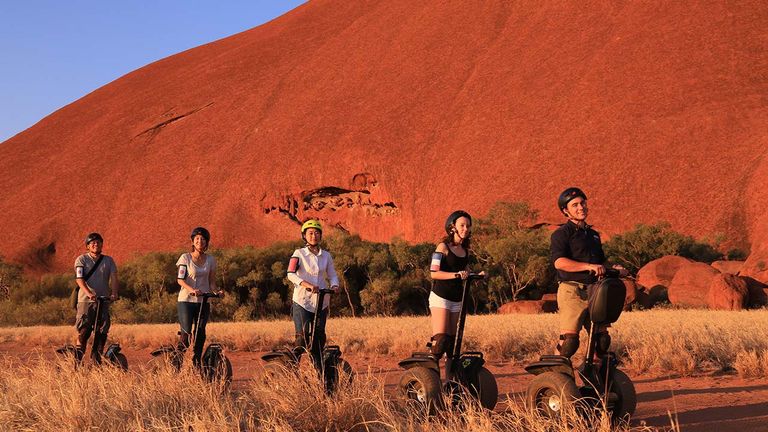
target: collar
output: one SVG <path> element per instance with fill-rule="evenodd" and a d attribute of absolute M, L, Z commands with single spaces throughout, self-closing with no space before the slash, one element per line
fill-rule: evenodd
<path fill-rule="evenodd" d="M 315 255 L 310 251 L 308 246 L 306 246 L 301 249 L 304 255 L 306 256 Z M 318 252 L 319 253 L 315 256 L 319 257 L 323 254 L 323 250 L 320 246 Z"/>
<path fill-rule="evenodd" d="M 573 222 L 573 220 L 569 219 L 568 219 L 567 223 L 571 224 L 576 230 L 581 230 L 588 231 L 592 229 L 592 226 L 586 223 L 582 226 L 579 225 Z"/>

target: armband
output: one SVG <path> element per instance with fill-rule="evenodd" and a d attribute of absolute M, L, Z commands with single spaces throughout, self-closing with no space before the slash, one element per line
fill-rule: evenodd
<path fill-rule="evenodd" d="M 186 265 L 183 264 L 178 266 L 178 270 L 177 279 L 186 279 L 188 270 Z"/>
<path fill-rule="evenodd" d="M 77 266 L 75 270 L 76 270 L 76 278 L 79 279 L 85 278 L 84 277 L 84 267 L 82 266 Z"/>
<path fill-rule="evenodd" d="M 439 252 L 434 252 L 432 255 L 431 263 L 430 268 L 430 272 L 433 272 L 440 271 L 440 267 L 442 259 L 444 255 L 443 253 Z"/>
<path fill-rule="evenodd" d="M 287 273 L 296 273 L 299 267 L 299 258 L 297 257 L 291 257 L 289 261 Z"/>

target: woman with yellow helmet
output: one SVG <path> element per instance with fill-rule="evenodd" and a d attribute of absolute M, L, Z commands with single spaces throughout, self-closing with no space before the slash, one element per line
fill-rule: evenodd
<path fill-rule="evenodd" d="M 329 288 L 337 292 L 339 288 L 339 280 L 333 264 L 333 259 L 328 251 L 321 249 L 320 244 L 322 237 L 322 227 L 319 221 L 310 218 L 301 226 L 301 234 L 306 246 L 295 250 L 290 259 L 287 272 L 287 277 L 294 285 L 291 312 L 295 327 L 295 343 L 297 348 L 306 348 L 309 341 L 305 340 L 305 335 L 319 310 L 320 315 L 315 329 L 319 342 L 319 346 L 313 347 L 313 351 L 322 352 L 325 341 L 325 327 L 330 299 L 327 295 L 322 305 L 317 305 L 319 290 Z"/>

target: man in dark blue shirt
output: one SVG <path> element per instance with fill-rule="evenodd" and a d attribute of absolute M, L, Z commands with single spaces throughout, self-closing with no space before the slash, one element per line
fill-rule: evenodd
<path fill-rule="evenodd" d="M 557 299 L 559 311 L 560 333 L 557 351 L 560 355 L 571 357 L 579 348 L 579 333 L 582 327 L 588 330 L 590 323 L 588 313 L 587 286 L 596 282 L 600 278 L 606 275 L 608 269 L 599 233 L 586 223 L 588 212 L 586 194 L 578 188 L 572 187 L 562 192 L 558 199 L 559 209 L 569 220 L 551 234 L 551 259 L 557 272 L 558 286 Z M 610 345 L 610 338 L 606 327 L 595 328 L 596 352 L 598 356 L 607 352 Z M 623 276 L 627 276 L 627 272 L 622 266 L 612 266 Z"/>

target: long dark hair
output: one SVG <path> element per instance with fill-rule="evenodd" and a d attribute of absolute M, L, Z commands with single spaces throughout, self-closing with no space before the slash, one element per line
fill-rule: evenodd
<path fill-rule="evenodd" d="M 471 248 L 471 231 L 468 236 L 461 240 L 463 241 L 459 244 L 467 251 L 468 255 Z M 450 245 L 455 245 L 454 241 L 454 234 L 450 234 L 445 237 L 443 241 L 446 245 L 446 246 L 450 247 Z"/>

